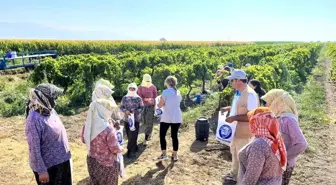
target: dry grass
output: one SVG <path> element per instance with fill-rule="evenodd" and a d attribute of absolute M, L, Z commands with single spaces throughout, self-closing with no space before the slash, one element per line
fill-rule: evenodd
<path fill-rule="evenodd" d="M 192 127 L 186 127 L 184 131 L 180 133 L 180 154 L 181 160 L 177 163 L 173 164 L 169 162 L 161 164 L 165 167 L 165 170 L 158 168 L 155 159 L 160 154 L 160 150 L 158 136 L 158 128 L 155 126 L 153 140 L 146 149 L 140 144 L 140 149 L 142 153 L 138 153 L 136 161 L 125 160 L 127 167 L 127 178 L 119 183 L 124 185 L 133 184 L 220 184 L 222 175 L 225 169 L 229 169 L 230 163 L 222 158 L 229 159 L 229 152 L 216 142 L 213 135 L 208 143 L 194 142 L 194 133 Z M 0 145 L 2 149 L 0 168 L 1 173 L 0 184 L 23 184 L 27 185 L 35 183 L 33 174 L 29 167 L 28 156 L 28 149 L 24 134 L 24 117 L 20 117 L 5 118 L 0 120 L 0 136 L 1 140 Z M 75 184 L 86 184 L 88 175 L 86 164 L 86 150 L 84 145 L 80 140 L 80 131 L 85 119 L 85 113 L 69 117 L 61 117 L 66 127 L 71 146 Z M 167 136 L 168 147 L 171 146 L 170 138 Z M 195 173 L 199 177 L 203 178 L 195 178 Z M 143 136 L 138 140 L 143 141 Z"/>

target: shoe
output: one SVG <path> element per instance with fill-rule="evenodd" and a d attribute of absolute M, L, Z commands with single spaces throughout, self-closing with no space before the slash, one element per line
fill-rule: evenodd
<path fill-rule="evenodd" d="M 129 152 L 127 152 L 126 155 L 127 158 L 131 158 L 131 153 Z"/>
<path fill-rule="evenodd" d="M 223 184 L 226 185 L 236 185 L 237 183 L 237 181 L 233 178 L 231 174 L 228 174 L 224 176 L 223 179 Z"/>
<path fill-rule="evenodd" d="M 223 183 L 223 185 L 237 185 L 237 181 L 230 179 L 225 179 Z"/>
<path fill-rule="evenodd" d="M 158 160 L 163 161 L 163 160 L 167 160 L 168 159 L 167 155 L 165 155 L 161 154 L 159 158 L 158 156 Z"/>
<path fill-rule="evenodd" d="M 135 154 L 131 152 L 127 152 L 127 156 L 126 154 L 127 158 L 132 159 L 133 159 L 137 156 Z"/>
<path fill-rule="evenodd" d="M 145 135 L 145 139 L 146 141 L 150 141 L 151 139 L 151 135 Z"/>
<path fill-rule="evenodd" d="M 148 141 L 146 140 L 144 140 L 143 145 L 146 146 L 148 145 Z"/>
<path fill-rule="evenodd" d="M 174 156 L 173 154 L 171 158 L 173 162 L 177 162 L 178 160 L 178 156 L 176 155 Z"/>

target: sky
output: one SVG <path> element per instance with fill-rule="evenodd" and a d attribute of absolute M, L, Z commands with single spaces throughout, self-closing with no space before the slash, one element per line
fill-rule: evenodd
<path fill-rule="evenodd" d="M 158 40 L 163 37 L 169 40 L 225 41 L 336 41 L 336 0 L 192 0 L 74 0 L 58 0 L 54 1 L 38 0 L 16 0 L 16 2 L 0 0 L 2 6 L 0 20 L 0 38 L 67 39 L 108 40 Z"/>

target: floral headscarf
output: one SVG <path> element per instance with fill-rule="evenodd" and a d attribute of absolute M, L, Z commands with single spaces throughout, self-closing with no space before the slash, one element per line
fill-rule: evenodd
<path fill-rule="evenodd" d="M 287 92 L 281 89 L 273 89 L 270 91 L 262 97 L 260 98 L 263 100 L 267 103 L 272 111 L 277 117 L 282 115 L 283 114 L 293 114 L 296 120 L 298 120 L 298 113 L 296 105 L 294 100 L 291 95 Z"/>
<path fill-rule="evenodd" d="M 29 93 L 29 99 L 27 105 L 26 111 L 27 117 L 31 109 L 32 110 L 38 110 L 42 115 L 46 116 L 50 116 L 50 112 L 52 111 L 56 104 L 57 97 L 63 94 L 63 89 L 59 88 L 56 86 L 52 84 L 45 83 L 39 85 L 35 88 L 31 89 Z"/>
<path fill-rule="evenodd" d="M 249 112 L 248 115 L 249 123 L 251 132 L 258 138 L 261 138 L 267 142 L 270 147 L 272 151 L 276 156 L 280 162 L 281 167 L 282 167 L 284 171 L 286 168 L 287 160 L 287 156 L 285 146 L 283 140 L 279 131 L 279 124 L 276 117 L 275 116 L 271 111 L 271 109 L 266 107 L 260 107 L 256 109 Z"/>

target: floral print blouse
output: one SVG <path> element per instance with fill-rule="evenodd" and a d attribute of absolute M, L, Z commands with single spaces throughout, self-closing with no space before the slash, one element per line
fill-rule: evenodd
<path fill-rule="evenodd" d="M 122 147 L 119 145 L 115 130 L 111 125 L 110 125 L 96 137 L 91 141 L 90 147 L 90 151 L 89 156 L 90 156 L 96 159 L 101 165 L 108 166 L 114 166 L 117 159 L 117 154 L 121 152 L 122 152 Z M 84 124 L 82 131 L 82 142 L 85 143 L 84 136 L 84 132 L 85 126 Z"/>
<path fill-rule="evenodd" d="M 122 99 L 121 103 L 121 107 L 120 108 L 122 112 L 131 111 L 129 112 L 134 113 L 135 121 L 139 122 L 141 118 L 141 113 L 144 107 L 144 104 L 141 98 L 142 97 L 136 96 L 138 97 L 124 96 Z M 127 122 L 128 121 L 126 113 L 123 119 L 123 120 Z"/>

